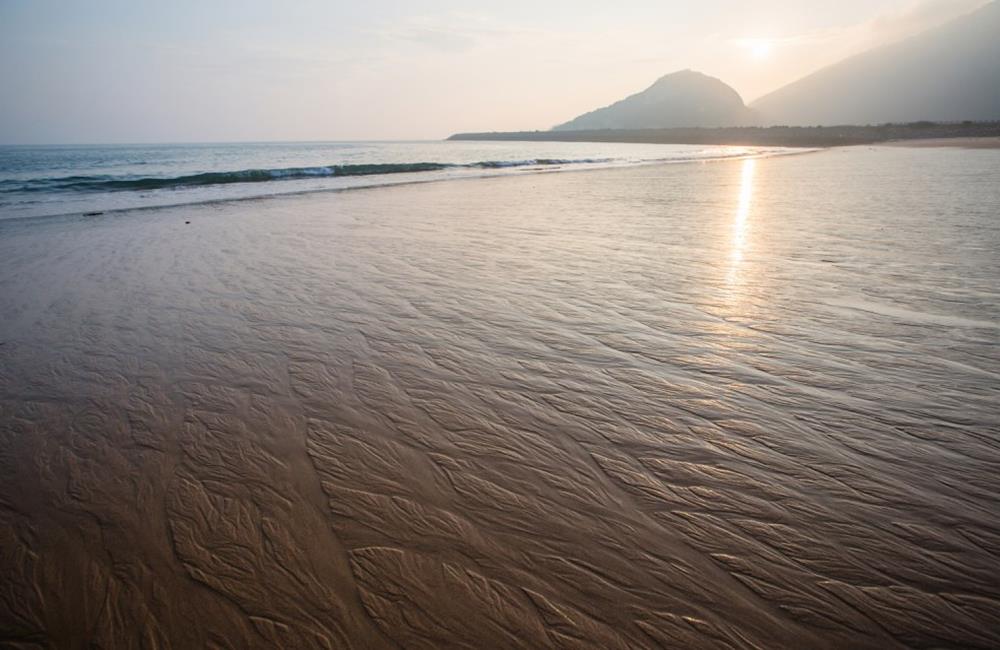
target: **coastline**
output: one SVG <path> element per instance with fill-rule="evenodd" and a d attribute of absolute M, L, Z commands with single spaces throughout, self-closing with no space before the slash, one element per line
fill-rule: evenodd
<path fill-rule="evenodd" d="M 469 141 L 607 142 L 665 144 L 706 144 L 740 146 L 824 147 L 874 144 L 897 140 L 994 137 L 1000 137 L 1000 122 L 974 122 L 951 124 L 924 122 L 859 126 L 826 126 L 804 127 L 775 126 L 767 127 L 670 128 L 666 129 L 624 129 L 461 133 L 450 136 L 448 140 Z"/>
<path fill-rule="evenodd" d="M 976 138 L 964 137 L 898 140 L 881 143 L 886 146 L 924 148 L 951 147 L 969 149 L 995 149 L 1000 148 L 1000 136 L 985 136 Z"/>
<path fill-rule="evenodd" d="M 159 203 L 121 207 L 87 208 L 37 215 L 13 216 L 0 216 L 0 223 L 39 219 L 70 218 L 89 218 L 140 211 L 179 208 L 187 206 L 213 205 L 299 196 L 313 194 L 338 193 L 383 188 L 457 181 L 467 181 L 494 178 L 513 178 L 527 175 L 597 171 L 649 166 L 728 162 L 749 159 L 799 155 L 823 151 L 817 147 L 777 147 L 773 150 L 693 158 L 662 159 L 625 163 L 596 163 L 585 165 L 558 165 L 524 166 L 504 169 L 484 170 L 479 173 L 459 176 L 437 176 L 414 174 L 395 174 L 383 176 L 378 181 L 358 182 L 342 187 L 313 188 L 266 192 L 241 196 L 226 196 L 214 198 L 198 198 L 170 203 Z M 282 181 L 273 181 L 279 188 Z M 721 149 L 731 145 L 719 145 Z"/>
<path fill-rule="evenodd" d="M 534 175 L 594 172 L 650 167 L 733 162 L 745 160 L 796 156 L 826 151 L 831 149 L 861 146 L 880 146 L 900 148 L 1000 149 L 1000 136 L 981 136 L 983 137 L 916 138 L 863 143 L 852 143 L 821 146 L 785 146 L 773 151 L 685 160 L 645 161 L 622 165 L 562 166 L 523 167 L 512 173 L 508 171 L 486 172 L 477 175 L 429 178 L 395 178 L 386 182 L 360 183 L 344 187 L 303 189 L 244 196 L 225 197 L 136 206 L 107 208 L 96 211 L 74 210 L 48 214 L 6 217 L 0 216 L 0 224 L 14 225 L 19 223 L 68 219 L 88 220 L 136 213 L 204 206 L 237 205 L 247 202 L 269 201 L 318 194 L 331 194 L 417 185 L 518 177 Z M 729 147 L 757 146 L 741 144 L 714 144 L 710 146 Z M 647 144 L 668 144 L 655 141 Z"/>

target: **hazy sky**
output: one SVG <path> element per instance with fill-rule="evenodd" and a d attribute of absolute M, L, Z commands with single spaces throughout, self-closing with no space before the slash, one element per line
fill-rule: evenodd
<path fill-rule="evenodd" d="M 736 0 L 587 2 L 582 0 L 425 1 L 238 1 L 0 0 L 0 143 L 38 143 L 441 138 L 455 131 L 542 129 L 645 88 L 663 74 L 688 67 L 720 78 L 738 90 L 747 101 L 855 52 L 909 35 L 982 5 L 983 0 Z"/>

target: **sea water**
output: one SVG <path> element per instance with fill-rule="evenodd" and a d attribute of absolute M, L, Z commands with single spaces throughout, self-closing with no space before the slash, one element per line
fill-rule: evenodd
<path fill-rule="evenodd" d="M 332 190 L 476 176 L 546 172 L 655 163 L 706 161 L 747 156 L 773 155 L 795 150 L 771 147 L 594 143 L 494 142 L 425 141 L 421 142 L 327 142 L 46 146 L 0 146 L 0 219 L 116 210 L 217 201 L 313 191 Z"/>

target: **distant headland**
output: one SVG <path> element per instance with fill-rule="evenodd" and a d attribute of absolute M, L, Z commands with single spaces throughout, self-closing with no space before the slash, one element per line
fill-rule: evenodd
<path fill-rule="evenodd" d="M 806 76 L 746 105 L 736 90 L 716 78 L 688 69 L 665 75 L 644 90 L 609 105 L 587 112 L 545 131 L 498 133 L 462 133 L 451 136 L 451 140 L 504 140 L 756 145 L 819 147 L 904 140 L 1000 136 L 1000 1 L 996 0 L 946 24 L 892 44 L 866 51 Z"/>
<path fill-rule="evenodd" d="M 505 132 L 461 133 L 450 136 L 447 140 L 588 142 L 603 142 L 753 146 L 822 147 L 871 144 L 900 140 L 917 140 L 1000 137 L 1000 121 L 982 122 L 967 121 L 958 123 L 921 122 L 864 126 L 827 126 L 805 127 L 778 126 L 766 127 L 745 127 L 634 129 L 565 130 Z"/>

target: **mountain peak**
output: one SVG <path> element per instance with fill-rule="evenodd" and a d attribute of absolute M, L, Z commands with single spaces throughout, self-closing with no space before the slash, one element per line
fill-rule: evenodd
<path fill-rule="evenodd" d="M 660 77 L 655 83 L 685 78 L 696 78 L 715 79 L 701 72 L 688 69 L 683 69 L 670 73 L 668 73 Z"/>
<path fill-rule="evenodd" d="M 609 106 L 586 113 L 554 128 L 556 130 L 621 129 L 736 126 L 754 123 L 753 115 L 736 91 L 718 79 L 693 70 L 686 69 L 664 75 L 642 92 L 632 95 Z"/>

